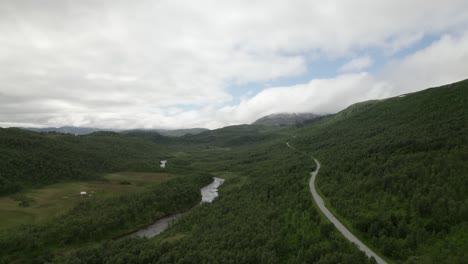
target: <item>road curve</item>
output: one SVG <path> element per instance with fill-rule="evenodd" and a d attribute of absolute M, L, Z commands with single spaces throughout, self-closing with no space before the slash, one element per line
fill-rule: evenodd
<path fill-rule="evenodd" d="M 343 236 L 356 245 L 362 251 L 369 257 L 373 257 L 379 264 L 386 264 L 386 262 L 373 251 L 369 248 L 349 231 L 326 207 L 324 201 L 318 193 L 315 187 L 315 180 L 320 168 L 320 164 L 315 158 L 314 160 L 317 166 L 315 171 L 311 172 L 311 177 L 309 182 L 309 186 L 314 200 L 318 207 L 322 212 L 334 225 Z M 293 147 L 287 141 L 286 145 L 291 149 L 298 150 Z"/>
<path fill-rule="evenodd" d="M 326 207 L 323 200 L 318 193 L 315 187 L 315 180 L 317 175 L 320 168 L 320 163 L 315 159 L 313 160 L 317 163 L 317 167 L 315 171 L 311 172 L 311 178 L 309 184 L 310 189 L 314 200 L 317 205 L 322 212 L 335 226 L 348 240 L 357 245 L 358 248 L 365 253 L 368 257 L 374 257 L 378 264 L 385 264 L 386 262 L 370 249 L 356 237 L 336 218 Z"/>

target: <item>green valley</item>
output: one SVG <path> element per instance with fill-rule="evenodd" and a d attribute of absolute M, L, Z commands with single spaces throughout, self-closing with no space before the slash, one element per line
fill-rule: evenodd
<path fill-rule="evenodd" d="M 317 188 L 334 215 L 359 238 L 390 263 L 465 263 L 468 259 L 468 92 L 468 80 L 397 97 L 355 104 L 337 114 L 318 117 L 295 126 L 237 125 L 179 137 L 167 137 L 151 131 L 136 131 L 125 133 L 99 132 L 78 136 L 55 133 L 39 133 L 14 129 L 0 129 L 0 181 L 1 185 L 0 212 L 0 263 L 351 263 L 376 263 L 340 234 L 315 206 L 309 188 L 310 172 L 315 169 L 314 157 L 323 165 L 317 177 Z M 154 238 L 118 238 L 123 235 L 154 222 L 162 217 L 180 212 L 187 212 L 170 228 Z M 197 205 L 201 199 L 199 189 L 212 181 L 212 176 L 225 179 L 214 202 Z M 160 167 L 160 160 L 168 160 L 166 169 Z M 85 191 L 93 196 L 80 197 L 79 191 Z M 286 146 L 288 141 L 301 153 Z"/>

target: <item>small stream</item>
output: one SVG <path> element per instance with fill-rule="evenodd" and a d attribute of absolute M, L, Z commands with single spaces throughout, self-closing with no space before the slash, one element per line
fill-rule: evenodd
<path fill-rule="evenodd" d="M 179 213 L 177 214 L 171 215 L 158 220 L 158 221 L 151 225 L 137 231 L 126 236 L 127 237 L 143 237 L 150 238 L 160 234 L 175 223 L 177 219 L 185 213 Z M 213 202 L 215 198 L 219 195 L 218 192 L 218 187 L 224 183 L 224 179 L 214 177 L 213 182 L 206 186 L 200 189 L 202 197 L 200 204 L 205 203 L 205 202 L 209 203 Z"/>

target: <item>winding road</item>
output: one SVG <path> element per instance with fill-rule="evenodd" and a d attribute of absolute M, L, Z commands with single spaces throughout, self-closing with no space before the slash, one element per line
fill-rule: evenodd
<path fill-rule="evenodd" d="M 311 178 L 309 184 L 310 189 L 314 200 L 318 207 L 321 211 L 334 225 L 343 236 L 356 245 L 362 251 L 369 257 L 373 257 L 377 263 L 382 264 L 386 264 L 386 262 L 349 231 L 326 207 L 324 201 L 318 193 L 315 187 L 315 180 L 320 168 L 320 163 L 314 158 L 315 164 L 316 162 L 317 167 L 315 171 L 311 172 Z M 294 150 L 299 151 L 293 147 L 287 141 L 286 145 L 290 148 Z"/>

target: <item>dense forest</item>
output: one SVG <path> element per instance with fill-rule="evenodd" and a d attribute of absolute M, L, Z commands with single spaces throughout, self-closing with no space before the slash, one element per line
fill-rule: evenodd
<path fill-rule="evenodd" d="M 462 82 L 399 97 L 378 101 L 372 101 L 355 105 L 315 126 L 309 127 L 297 132 L 297 138 L 293 139 L 294 144 L 314 155 L 321 161 L 323 167 L 318 178 L 318 187 L 341 218 L 382 253 L 398 261 L 446 263 L 465 263 L 468 259 L 468 125 L 468 81 Z"/>
<path fill-rule="evenodd" d="M 160 236 L 150 240 L 142 239 L 132 239 L 99 244 L 66 254 L 54 261 L 60 263 L 282 263 L 373 263 L 366 256 L 345 239 L 314 209 L 307 183 L 314 164 L 309 157 L 298 155 L 286 147 L 283 141 L 275 144 L 240 150 L 212 159 L 222 159 L 232 169 L 231 173 L 241 174 L 249 180 L 240 186 L 238 180 L 228 181 L 223 188 L 219 200 L 212 204 L 204 205 L 186 215 L 172 228 Z M 212 165 L 213 170 L 222 169 Z"/>
<path fill-rule="evenodd" d="M 104 172 L 124 170 L 143 171 L 159 171 L 159 161 L 167 153 L 165 145 L 170 139 L 151 132 L 152 140 L 147 140 L 147 135 L 143 133 L 136 133 L 120 134 L 112 132 L 97 132 L 89 135 L 77 136 L 52 132 L 46 133 L 38 133 L 17 129 L 0 129 L 0 195 L 16 192 L 26 187 L 34 187 L 61 181 L 73 180 L 96 179 Z"/>
<path fill-rule="evenodd" d="M 65 248 L 85 243 L 98 241 L 120 236 L 136 229 L 140 226 L 148 225 L 165 216 L 186 211 L 199 202 L 200 196 L 199 189 L 210 182 L 212 176 L 206 175 L 188 175 L 171 180 L 141 193 L 130 194 L 104 200 L 92 200 L 82 202 L 64 214 L 51 220 L 46 223 L 25 225 L 0 233 L 0 263 L 10 263 L 15 261 L 39 263 L 50 261 L 52 256 L 52 252 L 58 248 Z"/>
<path fill-rule="evenodd" d="M 142 192 L 123 195 L 95 202 L 84 202 L 46 223 L 26 225 L 0 233 L 0 263 L 184 263 L 375 263 L 341 235 L 314 206 L 307 181 L 315 165 L 312 156 L 321 161 L 322 167 L 317 178 L 317 186 L 329 207 L 343 223 L 386 259 L 399 263 L 467 263 L 468 239 L 468 81 L 393 98 L 359 103 L 334 115 L 318 118 L 300 126 L 275 128 L 253 125 L 234 126 L 176 138 L 168 138 L 153 132 L 135 131 L 124 134 L 100 132 L 84 136 L 76 136 L 53 133 L 37 133 L 13 129 L 0 129 L 0 173 L 1 195 L 58 181 L 97 178 L 108 171 L 159 171 L 159 159 L 169 159 L 168 172 L 176 176 L 172 179 Z M 200 200 L 199 188 L 209 182 L 213 176 L 226 179 L 215 202 L 198 206 L 186 213 L 172 228 L 151 239 L 135 238 L 111 239 L 148 224 L 165 215 L 188 210 Z M 285 146 L 287 141 L 307 156 Z"/>

